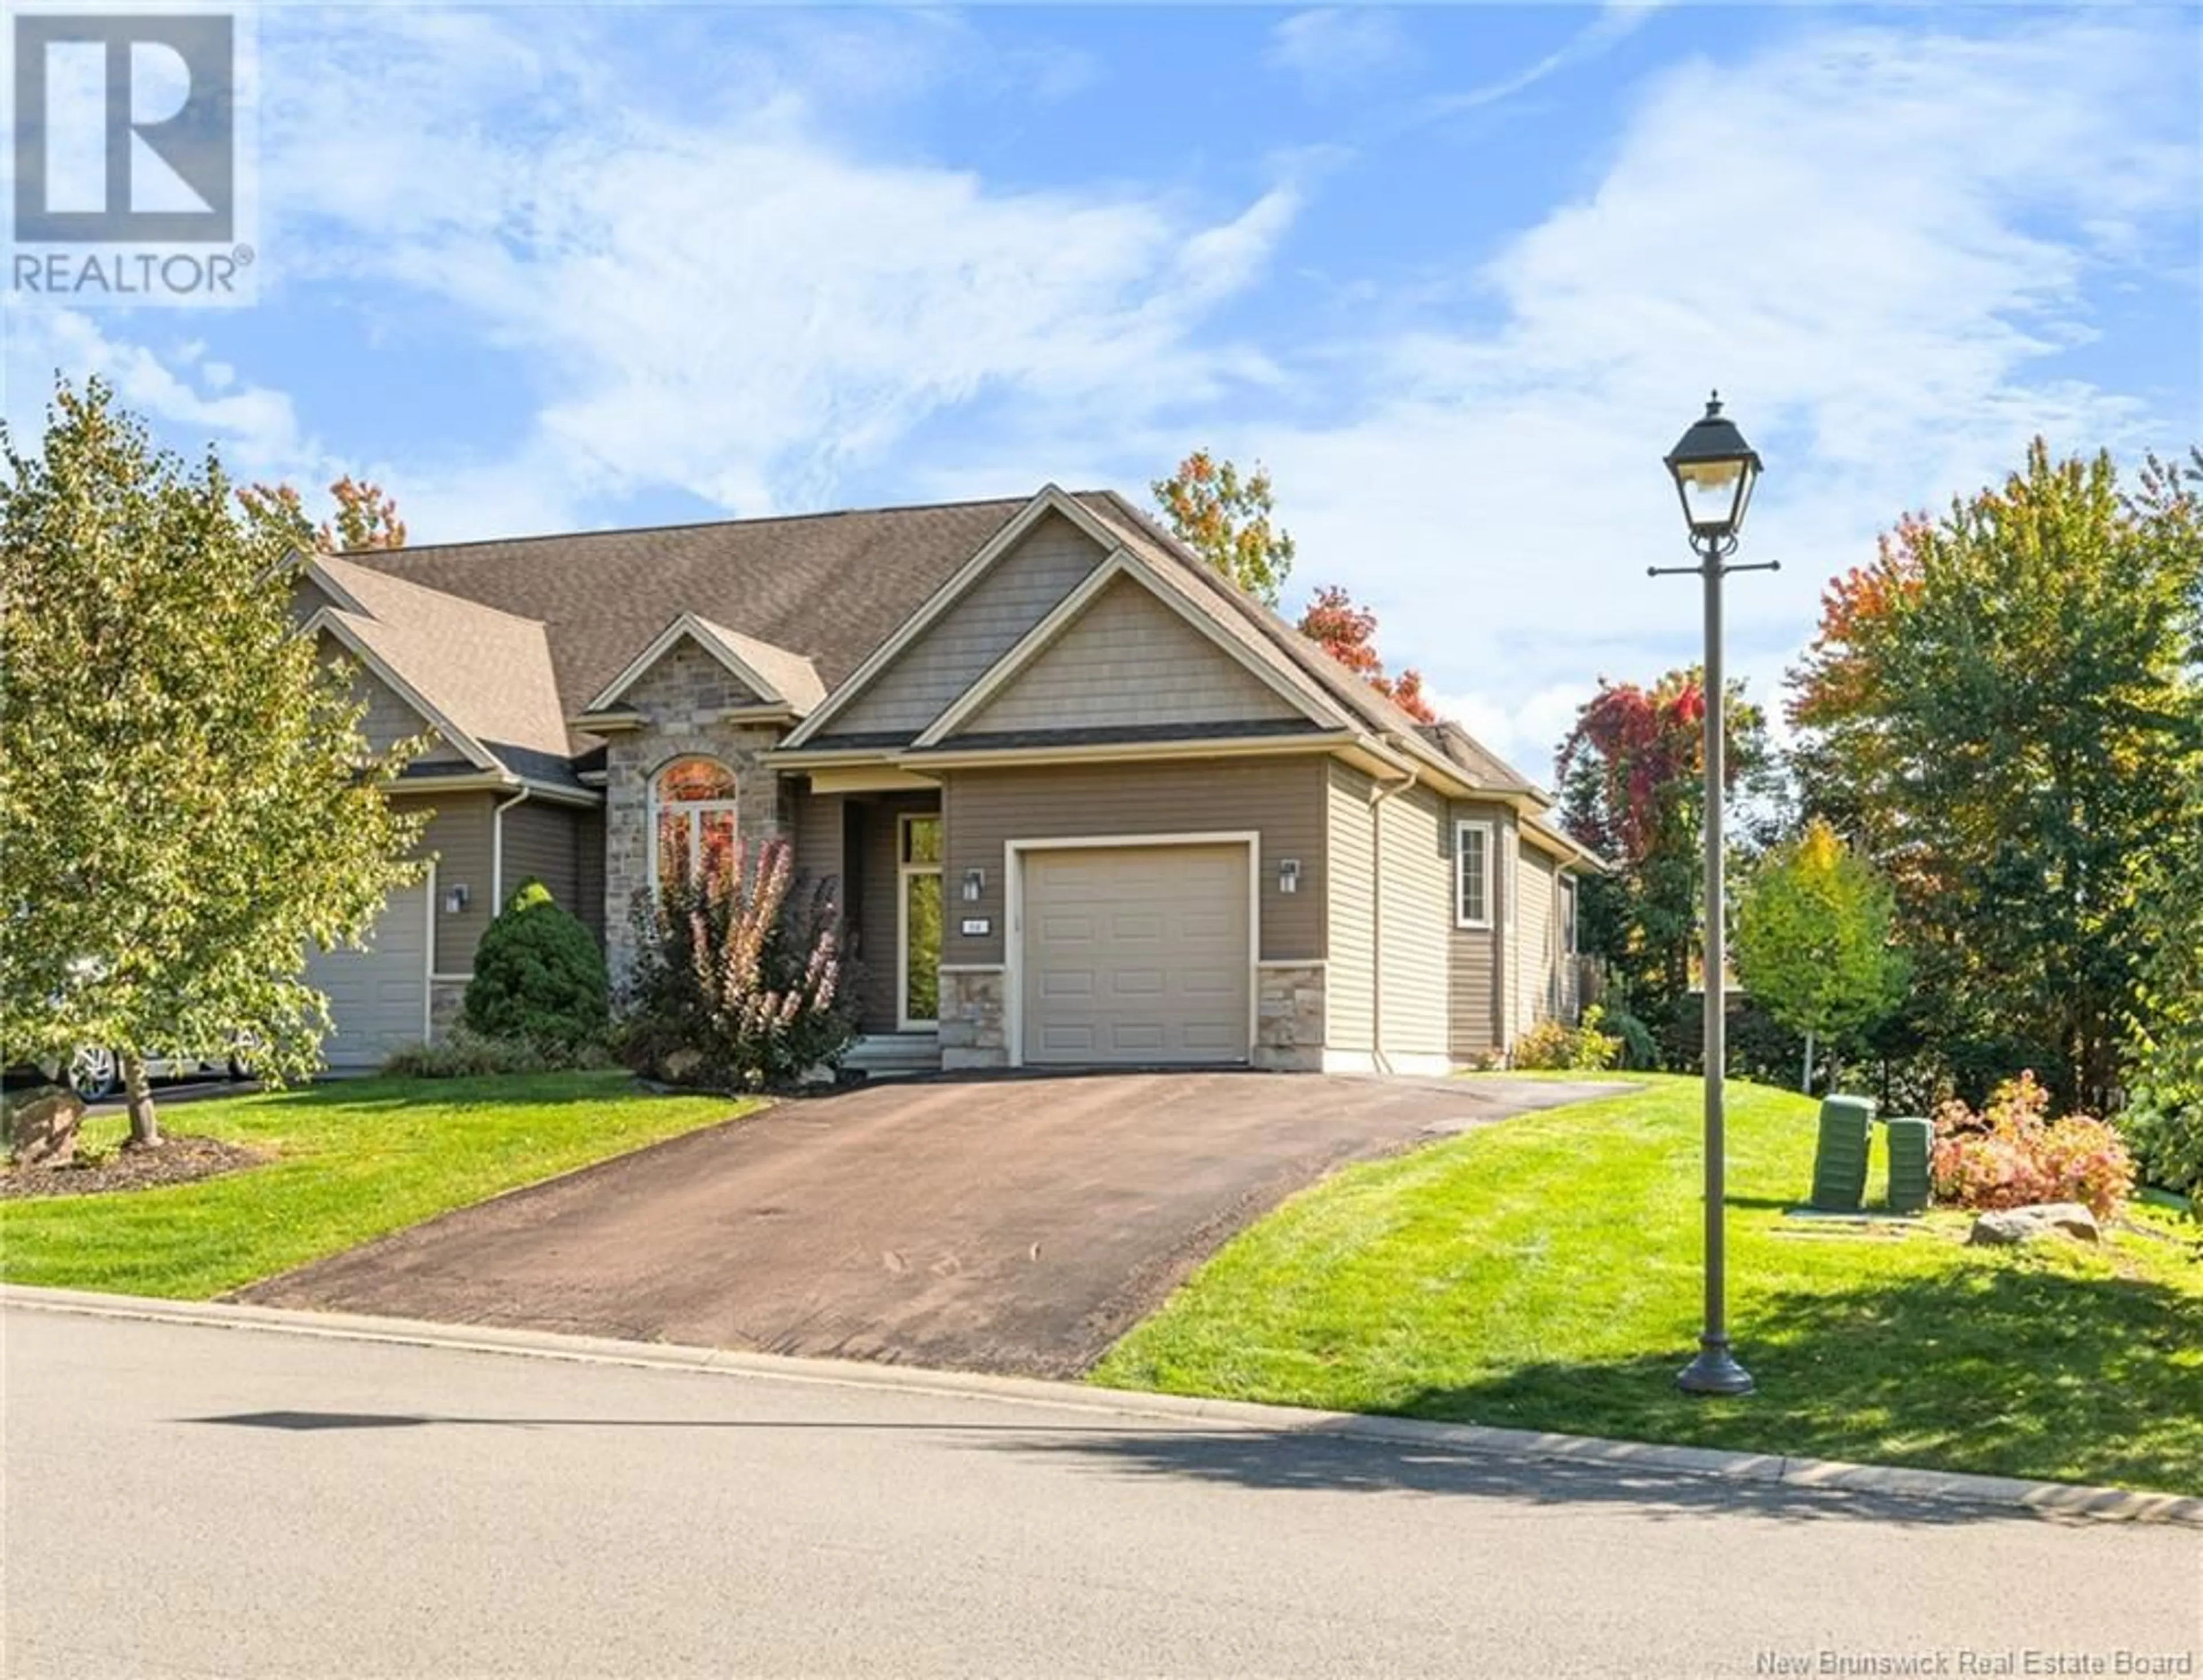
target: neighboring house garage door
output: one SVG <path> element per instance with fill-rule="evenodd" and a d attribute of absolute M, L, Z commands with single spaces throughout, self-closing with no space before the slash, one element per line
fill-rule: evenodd
<path fill-rule="evenodd" d="M 1250 966 L 1249 848 L 1238 843 L 1067 850 L 1034 848 L 1023 852 L 1024 949 L 1021 953 L 1023 1060 L 1028 1064 L 1231 1063 L 1249 1059 Z"/>
<path fill-rule="evenodd" d="M 306 980 L 327 994 L 334 1029 L 322 1046 L 324 1059 L 332 1070 L 355 1070 L 376 1068 L 394 1049 L 424 1040 L 428 1023 L 429 886 L 425 881 L 393 892 L 369 934 L 367 949 L 310 952 Z"/>

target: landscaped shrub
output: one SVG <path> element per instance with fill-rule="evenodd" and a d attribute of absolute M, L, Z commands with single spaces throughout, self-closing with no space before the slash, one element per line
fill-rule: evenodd
<path fill-rule="evenodd" d="M 1528 1070 L 1598 1070 L 1612 1067 L 1623 1049 L 1622 1039 L 1599 1031 L 1603 1013 L 1598 1005 L 1585 1008 L 1580 1026 L 1572 1028 L 1556 1019 L 1539 1021 L 1516 1040 L 1512 1058 L 1514 1067 Z"/>
<path fill-rule="evenodd" d="M 2049 1093 L 2029 1071 L 1997 1087 L 1985 1109 L 1978 1114 L 1956 1098 L 1940 1105 L 1934 1117 L 1935 1140 L 1931 1170 L 1934 1191 L 1938 1200 L 1978 1209 L 2007 1208 L 2042 1202 L 2079 1201 L 2102 1220 L 2117 1213 L 2133 1188 L 2134 1164 L 2117 1130 L 2101 1120 L 2080 1114 L 2048 1121 Z"/>
<path fill-rule="evenodd" d="M 398 1077 L 434 1078 L 535 1074 L 611 1066 L 613 1062 L 600 1040 L 589 1040 L 570 1046 L 540 1040 L 513 1040 L 481 1035 L 461 1023 L 435 1042 L 408 1046 L 387 1058 L 381 1071 Z"/>
<path fill-rule="evenodd" d="M 478 945 L 462 1011 L 464 1024 L 481 1038 L 545 1045 L 569 1052 L 603 1039 L 609 1023 L 609 990 L 605 959 L 595 939 L 578 919 L 558 905 L 542 883 L 531 878 L 523 883 L 489 925 Z"/>
<path fill-rule="evenodd" d="M 858 1035 L 852 979 L 843 956 L 834 883 L 822 881 L 807 896 L 791 899 L 794 861 L 788 842 L 776 839 L 758 848 L 752 868 L 741 845 L 717 872 L 683 871 L 653 894 L 638 894 L 635 919 L 638 958 L 618 1038 L 623 1056 L 638 1071 L 670 1083 L 737 1089 L 788 1087 L 817 1069 L 836 1070 Z"/>
<path fill-rule="evenodd" d="M 2155 1092 L 2142 1092 L 2117 1120 L 2118 1129 L 2134 1156 L 2140 1180 L 2192 1199 L 2198 1217 L 2203 1217 L 2203 1099 L 2182 1108 L 2164 1103 Z"/>

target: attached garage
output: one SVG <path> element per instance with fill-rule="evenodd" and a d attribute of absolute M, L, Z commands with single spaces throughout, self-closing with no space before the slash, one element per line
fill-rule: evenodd
<path fill-rule="evenodd" d="M 1253 840 L 1234 840 L 1165 844 L 1013 846 L 1022 911 L 1015 939 L 1020 1059 L 1026 1064 L 1230 1064 L 1250 1058 L 1254 958 Z"/>
<path fill-rule="evenodd" d="M 334 1028 L 322 1048 L 326 1064 L 333 1070 L 358 1071 L 376 1069 L 393 1051 L 428 1037 L 432 879 L 393 892 L 369 934 L 366 949 L 310 952 L 306 981 L 326 994 Z"/>

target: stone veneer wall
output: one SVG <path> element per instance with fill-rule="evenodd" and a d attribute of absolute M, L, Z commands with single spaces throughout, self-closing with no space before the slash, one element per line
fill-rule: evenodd
<path fill-rule="evenodd" d="M 1265 964 L 1257 970 L 1256 1037 L 1251 1058 L 1255 1067 L 1273 1071 L 1321 1071 L 1326 1035 L 1326 968 L 1321 962 L 1304 964 Z"/>
<path fill-rule="evenodd" d="M 430 1040 L 438 1041 L 443 1039 L 459 1018 L 467 985 L 465 981 L 433 981 L 430 986 L 429 1005 Z"/>
<path fill-rule="evenodd" d="M 647 726 L 608 736 L 605 797 L 605 923 L 609 964 L 616 986 L 631 969 L 635 956 L 630 920 L 634 895 L 649 886 L 652 850 L 649 784 L 658 770 L 675 757 L 693 754 L 710 757 L 725 764 L 737 779 L 737 829 L 746 848 L 789 833 L 790 798 L 779 775 L 762 763 L 762 755 L 778 744 L 783 731 L 777 726 L 722 722 L 718 716 L 729 708 L 755 703 L 755 699 L 717 660 L 685 640 L 669 652 L 629 689 L 621 704 L 648 719 Z"/>
<path fill-rule="evenodd" d="M 1007 1037 L 1006 976 L 1001 968 L 945 969 L 941 972 L 938 1035 L 943 1070 L 963 1070 L 1002 1068 L 1010 1064 Z"/>

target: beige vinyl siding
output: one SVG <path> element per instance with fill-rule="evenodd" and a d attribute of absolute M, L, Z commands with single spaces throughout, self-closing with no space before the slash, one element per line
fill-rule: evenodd
<path fill-rule="evenodd" d="M 1458 928 L 1458 917 L 1450 903 L 1447 920 L 1450 934 L 1450 1052 L 1460 1059 L 1505 1047 L 1499 981 L 1503 922 L 1512 887 L 1504 863 L 1509 832 L 1508 815 L 1503 807 L 1458 802 L 1450 808 L 1448 838 L 1450 848 L 1454 842 L 1453 824 L 1462 822 L 1485 822 L 1490 826 L 1492 892 L 1492 926 L 1481 928 Z"/>
<path fill-rule="evenodd" d="M 1370 806 L 1374 785 L 1367 775 L 1337 761 L 1327 761 L 1327 868 L 1326 904 L 1328 934 L 1326 985 L 1328 1048 L 1365 1052 L 1373 1048 L 1374 832 Z"/>
<path fill-rule="evenodd" d="M 1515 934 L 1518 985 L 1518 1026 L 1522 1029 L 1555 1015 L 1554 989 L 1556 977 L 1554 917 L 1554 863 L 1548 856 L 1524 842 L 1517 847 L 1517 873 L 1520 912 Z"/>
<path fill-rule="evenodd" d="M 1325 956 L 1324 899 L 1326 791 L 1324 758 L 1314 755 L 952 771 L 948 775 L 945 876 L 950 897 L 944 940 L 944 963 L 996 964 L 1006 960 L 1006 843 L 1023 840 L 1255 830 L 1260 833 L 1260 956 L 1266 960 L 1318 960 Z M 973 867 L 986 873 L 981 899 L 972 904 L 955 896 L 965 871 Z M 1286 895 L 1278 889 L 1278 863 L 1289 857 L 1302 865 L 1298 892 Z M 985 935 L 964 935 L 959 923 L 966 917 L 985 917 L 991 926 Z"/>
<path fill-rule="evenodd" d="M 1086 604 L 1080 616 L 960 731 L 976 733 L 1056 728 L 1130 726 L 1288 719 L 1302 715 L 1293 706 L 1139 583 L 1121 576 Z"/>
<path fill-rule="evenodd" d="M 505 810 L 502 817 L 503 873 L 502 891 L 508 899 L 529 877 L 541 881 L 558 905 L 577 914 L 583 901 L 579 856 L 581 809 L 531 799 Z"/>
<path fill-rule="evenodd" d="M 438 798 L 432 808 L 426 799 L 402 799 L 396 802 L 400 809 L 431 810 L 414 856 L 437 859 L 436 901 L 434 911 L 435 943 L 430 966 L 436 975 L 462 976 L 470 974 L 475 948 L 493 915 L 492 812 L 496 801 L 492 794 L 483 793 L 450 793 Z M 446 895 L 459 884 L 469 887 L 469 902 L 464 909 L 454 914 L 446 908 Z"/>
<path fill-rule="evenodd" d="M 1379 1050 L 1385 1054 L 1444 1054 L 1448 1050 L 1449 1012 L 1447 965 L 1451 889 L 1450 835 L 1444 799 L 1426 788 L 1415 787 L 1385 799 L 1378 807 L 1379 880 L 1378 961 L 1380 971 Z"/>
<path fill-rule="evenodd" d="M 590 808 L 576 812 L 576 891 L 573 911 L 602 944 L 605 938 L 605 816 L 602 808 Z M 628 906 L 620 906 L 619 914 L 626 916 Z"/>
<path fill-rule="evenodd" d="M 1060 515 L 1052 515 L 1037 524 L 1016 547 L 1002 556 L 968 592 L 875 677 L 865 691 L 826 723 L 828 734 L 923 729 L 1089 575 L 1105 556 L 1099 546 Z"/>

